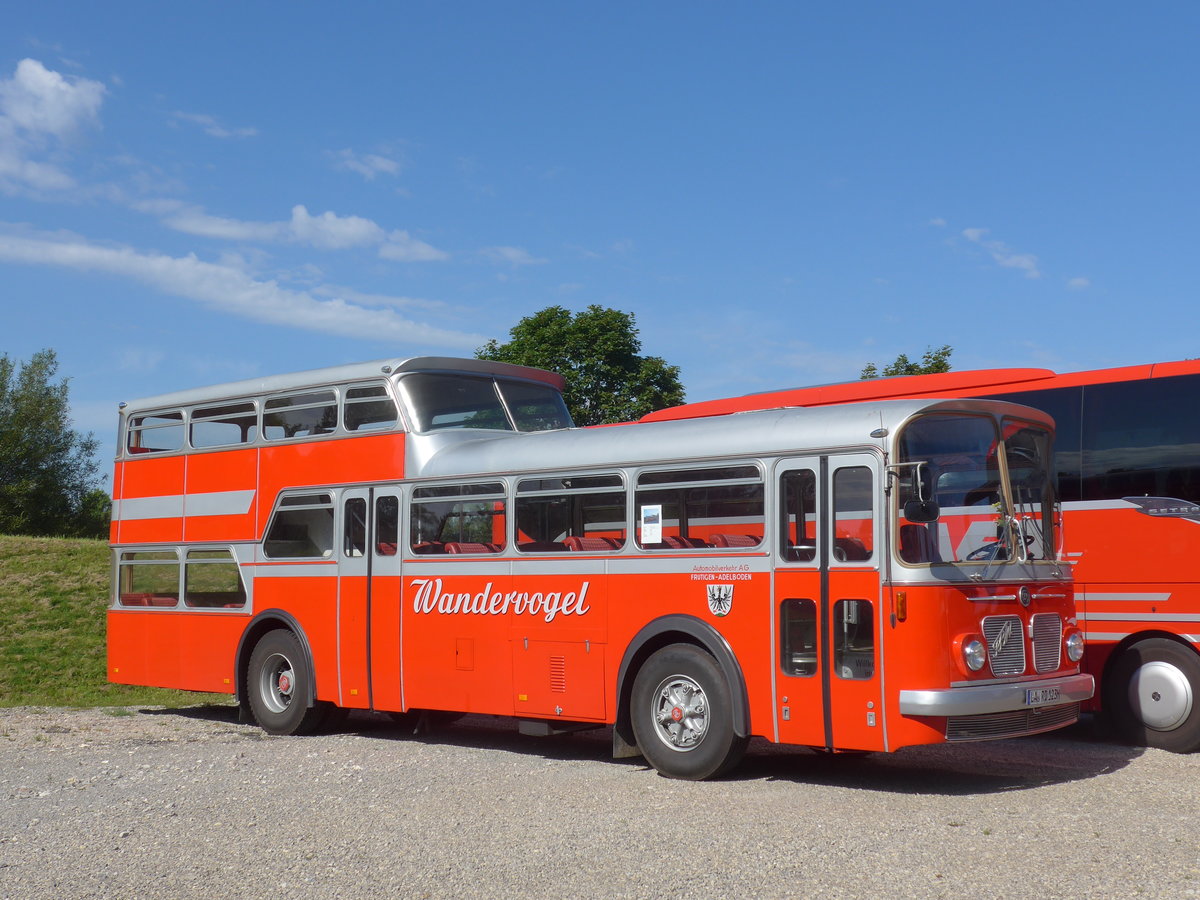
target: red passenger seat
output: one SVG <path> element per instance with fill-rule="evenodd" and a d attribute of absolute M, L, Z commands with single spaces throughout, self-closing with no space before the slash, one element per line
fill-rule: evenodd
<path fill-rule="evenodd" d="M 612 538 L 600 537 L 568 536 L 564 541 L 567 550 L 574 552 L 606 552 L 620 549 L 623 542 Z"/>
<path fill-rule="evenodd" d="M 753 547 L 759 545 L 762 539 L 761 536 L 732 534 L 714 534 L 710 535 L 712 546 L 729 548 L 738 547 Z"/>
<path fill-rule="evenodd" d="M 450 542 L 445 545 L 445 553 L 451 554 L 499 553 L 501 549 L 499 545 L 492 543 L 456 542 Z"/>

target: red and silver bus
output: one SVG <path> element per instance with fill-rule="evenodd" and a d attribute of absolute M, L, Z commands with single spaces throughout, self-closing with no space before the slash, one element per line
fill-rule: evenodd
<path fill-rule="evenodd" d="M 405 716 L 435 711 L 511 716 L 530 734 L 612 725 L 615 757 L 641 755 L 661 773 L 686 779 L 712 777 L 736 764 L 751 737 L 830 750 L 889 751 L 911 745 L 1027 735 L 1075 722 L 1094 685 L 1078 665 L 1083 652 L 1068 567 L 1059 558 L 1051 463 L 1052 421 L 1045 413 L 1009 402 L 908 400 L 581 429 L 570 426 L 558 375 L 474 359 L 417 358 L 340 367 L 158 396 L 122 406 L 112 529 L 114 588 L 108 619 L 108 674 L 116 682 L 235 694 L 244 712 L 272 734 L 308 733 L 338 709 L 375 710 Z M 956 549 L 916 566 L 948 534 Z"/>
<path fill-rule="evenodd" d="M 1103 687 L 1085 708 L 1101 708 L 1118 733 L 1130 742 L 1181 752 L 1200 750 L 1200 579 L 1196 578 L 1200 549 L 1200 421 L 1195 414 L 1200 398 L 1200 361 L 1183 361 L 1063 374 L 1044 369 L 999 369 L 898 377 L 803 388 L 688 405 L 650 414 L 647 421 L 664 421 L 783 406 L 815 406 L 905 397 L 929 398 L 982 397 L 1022 403 L 1051 413 L 1057 429 L 1054 469 L 1065 522 L 1066 558 L 1073 568 L 1079 612 L 1088 645 L 1083 666 Z"/>

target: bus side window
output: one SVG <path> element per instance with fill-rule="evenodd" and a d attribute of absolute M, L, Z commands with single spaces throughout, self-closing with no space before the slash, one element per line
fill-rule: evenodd
<path fill-rule="evenodd" d="M 781 664 L 784 672 L 789 675 L 806 677 L 815 675 L 817 670 L 816 615 L 816 603 L 810 599 L 788 598 L 781 603 L 780 614 Z"/>
<path fill-rule="evenodd" d="M 332 556 L 334 544 L 334 503 L 331 495 L 327 493 L 295 494 L 282 496 L 263 541 L 263 554 L 269 558 L 323 558 Z"/>
<path fill-rule="evenodd" d="M 834 529 L 832 555 L 837 562 L 852 562 L 872 560 L 874 543 L 873 524 L 873 512 L 874 504 L 871 469 L 864 466 L 837 468 L 833 479 Z"/>
<path fill-rule="evenodd" d="M 834 660 L 834 670 L 839 678 L 850 680 L 872 679 L 875 670 L 874 657 L 875 644 L 872 605 L 869 601 L 858 599 L 838 600 L 834 607 L 834 633 L 833 638 Z"/>
<path fill-rule="evenodd" d="M 760 471 L 756 465 L 732 465 L 717 467 L 644 472 L 639 475 L 636 499 L 637 543 L 642 549 L 661 550 L 756 546 L 762 542 L 765 531 L 764 488 Z"/>
<path fill-rule="evenodd" d="M 362 498 L 351 498 L 346 501 L 344 508 L 343 535 L 343 552 L 346 557 L 361 557 L 365 554 L 367 535 L 366 510 L 366 500 Z"/>
<path fill-rule="evenodd" d="M 784 472 L 781 478 L 782 518 L 780 537 L 780 551 L 784 559 L 794 562 L 813 562 L 816 558 L 817 513 L 816 508 L 816 474 L 811 468 Z"/>
<path fill-rule="evenodd" d="M 582 552 L 605 553 L 616 551 L 624 546 L 626 534 L 626 502 L 621 475 L 611 474 L 529 479 L 519 482 L 516 499 L 517 549 L 522 552 Z"/>
<path fill-rule="evenodd" d="M 476 484 L 446 485 L 415 488 L 411 507 L 410 532 L 411 552 L 418 554 L 470 554 L 503 552 L 506 544 L 506 520 L 505 487 L 500 481 Z"/>
<path fill-rule="evenodd" d="M 399 498 L 392 495 L 383 495 L 376 498 L 375 509 L 375 544 L 376 554 L 380 556 L 396 556 L 399 539 Z"/>

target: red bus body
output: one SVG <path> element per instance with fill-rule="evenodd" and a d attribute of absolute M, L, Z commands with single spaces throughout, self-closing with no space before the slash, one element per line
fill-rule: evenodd
<path fill-rule="evenodd" d="M 1200 397 L 1200 361 L 1191 360 L 1062 374 L 1043 369 L 999 369 L 885 378 L 772 392 L 686 405 L 649 414 L 644 421 L 666 421 L 779 407 L 809 407 L 897 398 L 985 397 L 1022 403 L 1048 412 L 1055 418 L 1058 488 L 1063 507 L 1066 559 L 1072 564 L 1080 616 L 1088 644 L 1083 666 L 1103 687 L 1087 707 L 1105 710 L 1120 733 L 1135 742 L 1188 753 L 1200 748 L 1200 588 L 1195 565 L 1200 553 L 1200 425 L 1195 414 Z"/>
<path fill-rule="evenodd" d="M 115 682 L 234 694 L 270 731 L 299 732 L 316 722 L 304 709 L 441 710 L 517 717 L 530 730 L 612 724 L 617 756 L 641 752 L 668 775 L 705 778 L 731 765 L 749 736 L 834 750 L 892 750 L 915 744 L 1030 734 L 1074 722 L 1093 684 L 1068 657 L 1076 629 L 1070 572 L 1052 556 L 986 564 L 901 567 L 899 512 L 888 505 L 896 450 L 878 428 L 886 419 L 895 435 L 919 422 L 967 417 L 984 430 L 1019 420 L 1041 434 L 1049 418 L 1013 404 L 904 402 L 816 412 L 771 410 L 719 424 L 702 420 L 527 432 L 454 427 L 482 414 L 421 406 L 449 403 L 455 377 L 477 390 L 560 389 L 558 376 L 487 363 L 436 359 L 350 367 L 152 398 L 124 408 L 114 482 L 114 594 L 108 617 L 108 676 Z M 960 544 L 981 527 L 995 541 L 994 509 L 934 524 Z M 963 662 L 963 644 L 973 639 L 1012 668 L 974 671 Z M 727 747 L 713 762 L 691 765 L 693 743 L 719 740 L 725 718 Z M 637 718 L 647 703 L 660 708 L 660 722 Z M 540 406 L 536 417 L 540 428 L 554 417 Z M 668 746 L 646 748 L 649 732 Z"/>

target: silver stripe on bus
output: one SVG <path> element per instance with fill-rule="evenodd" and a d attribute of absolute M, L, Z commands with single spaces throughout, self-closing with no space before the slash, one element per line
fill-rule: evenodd
<path fill-rule="evenodd" d="M 251 490 L 211 492 L 182 495 L 168 495 L 152 497 L 122 499 L 118 501 L 115 519 L 123 521 L 170 518 L 178 518 L 185 515 L 194 516 L 244 515 L 249 512 L 256 492 Z"/>
<path fill-rule="evenodd" d="M 1086 590 L 1076 591 L 1077 599 L 1087 602 L 1111 602 L 1128 603 L 1133 602 L 1166 603 L 1171 599 L 1171 593 L 1097 592 Z"/>

